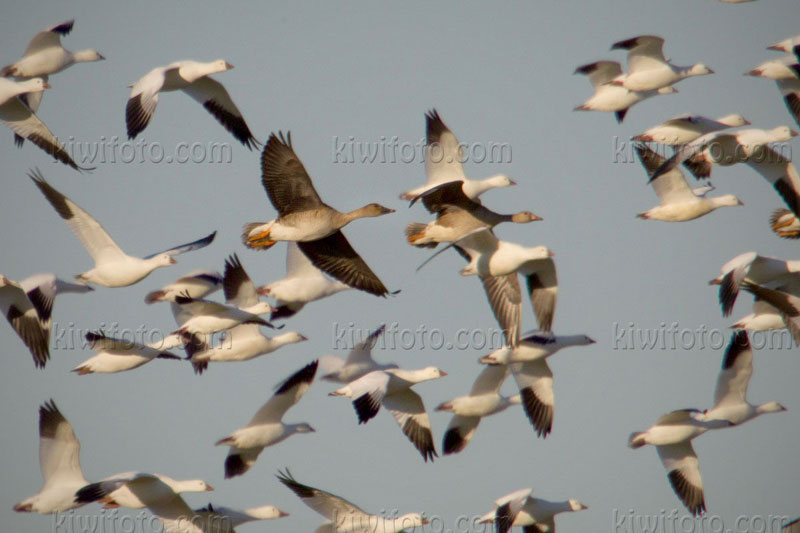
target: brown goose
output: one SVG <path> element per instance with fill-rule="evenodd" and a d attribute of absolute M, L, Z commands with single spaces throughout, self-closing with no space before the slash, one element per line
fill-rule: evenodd
<path fill-rule="evenodd" d="M 267 249 L 279 241 L 296 241 L 301 250 L 315 266 L 334 278 L 352 287 L 380 296 L 385 296 L 389 291 L 351 246 L 339 229 L 355 219 L 380 216 L 395 211 L 375 203 L 367 205 L 353 211 L 342 213 L 324 203 L 317 193 L 305 168 L 293 150 L 290 134 L 271 134 L 262 153 L 262 182 L 271 202 L 279 214 L 278 219 L 265 223 L 249 223 L 244 225 L 242 237 L 245 246 L 256 249 Z"/>

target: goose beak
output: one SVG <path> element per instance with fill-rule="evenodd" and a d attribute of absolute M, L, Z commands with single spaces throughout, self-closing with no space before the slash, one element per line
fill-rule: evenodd
<path fill-rule="evenodd" d="M 740 200 L 738 200 L 737 205 L 742 206 L 744 206 L 744 203 Z"/>
<path fill-rule="evenodd" d="M 708 69 L 708 74 L 713 74 L 716 72 L 713 69 L 709 68 Z"/>
<path fill-rule="evenodd" d="M 206 491 L 211 491 L 216 490 L 212 486 L 207 484 L 206 487 Z"/>
<path fill-rule="evenodd" d="M 285 517 L 290 516 L 288 515 L 290 514 L 279 510 L 278 518 Z"/>
<path fill-rule="evenodd" d="M 173 258 L 170 258 L 170 264 L 176 264 L 177 262 L 177 260 Z"/>
<path fill-rule="evenodd" d="M 300 333 L 299 337 L 301 341 L 305 341 L 310 340 L 307 337 L 301 334 Z"/>
<path fill-rule="evenodd" d="M 259 295 L 266 296 L 270 295 L 270 290 L 267 286 L 264 286 L 257 288 L 256 291 Z"/>
<path fill-rule="evenodd" d="M 718 278 L 714 278 L 707 283 L 710 285 L 719 285 L 721 284 L 721 280 Z"/>
<path fill-rule="evenodd" d="M 440 377 L 444 377 L 448 375 L 445 371 L 440 371 Z"/>
<path fill-rule="evenodd" d="M 548 256 L 550 257 L 554 257 L 555 255 L 556 254 L 552 251 L 548 251 Z"/>
<path fill-rule="evenodd" d="M 794 137 L 798 136 L 798 132 L 794 130 L 790 130 L 791 136 Z"/>
<path fill-rule="evenodd" d="M 46 81 L 43 85 L 43 88 L 46 89 L 50 89 L 51 87 L 52 86 L 48 83 Z"/>
<path fill-rule="evenodd" d="M 231 64 L 227 62 L 225 64 L 227 69 L 229 70 L 234 68 L 235 67 Z"/>
<path fill-rule="evenodd" d="M 145 303 L 151 304 L 156 302 L 161 301 L 166 294 L 166 292 L 162 290 L 157 290 L 159 291 L 154 291 L 147 294 L 145 298 Z"/>
<path fill-rule="evenodd" d="M 759 77 L 763 74 L 762 73 L 760 69 L 754 69 L 744 73 L 744 75 L 749 76 Z"/>
<path fill-rule="evenodd" d="M 103 55 L 99 53 L 96 55 L 98 56 L 98 60 L 106 60 L 106 57 Z"/>
<path fill-rule="evenodd" d="M 593 339 L 590 338 L 588 339 L 590 344 L 594 344 L 598 342 L 597 341 Z"/>
<path fill-rule="evenodd" d="M 776 51 L 784 51 L 784 49 L 778 45 L 772 45 L 766 48 L 769 50 Z"/>
<path fill-rule="evenodd" d="M 744 121 L 744 125 L 752 125 L 752 124 L 749 120 L 745 119 Z"/>
<path fill-rule="evenodd" d="M 422 521 L 422 525 L 426 525 L 430 524 L 430 520 L 426 519 L 423 519 Z"/>
<path fill-rule="evenodd" d="M 509 179 L 509 185 L 512 186 L 517 185 L 517 182 L 511 179 Z"/>
<path fill-rule="evenodd" d="M 587 510 L 588 508 L 589 507 L 583 504 L 580 505 L 581 510 Z"/>

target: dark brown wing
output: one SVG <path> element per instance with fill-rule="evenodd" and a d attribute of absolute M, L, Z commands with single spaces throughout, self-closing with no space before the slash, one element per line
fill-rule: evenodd
<path fill-rule="evenodd" d="M 463 193 L 463 181 L 451 181 L 435 187 L 423 193 L 411 201 L 411 206 L 420 198 L 427 210 L 432 213 L 437 213 L 447 206 L 456 206 L 469 211 L 473 210 L 480 206 L 480 203 L 472 200 Z"/>
<path fill-rule="evenodd" d="M 352 247 L 340 230 L 326 237 L 318 240 L 297 243 L 300 249 L 316 267 L 338 280 L 354 288 L 379 296 L 385 296 L 389 292 L 380 280 Z"/>
<path fill-rule="evenodd" d="M 519 343 L 521 316 L 521 291 L 516 271 L 503 276 L 480 276 L 484 288 L 493 313 L 503 331 L 507 346 L 516 347 Z"/>
<path fill-rule="evenodd" d="M 262 177 L 262 183 L 272 204 L 281 216 L 294 212 L 310 210 L 324 205 L 313 185 L 310 178 L 303 165 L 293 150 L 290 132 L 285 137 L 280 131 L 277 137 L 274 133 L 270 135 L 261 157 Z"/>

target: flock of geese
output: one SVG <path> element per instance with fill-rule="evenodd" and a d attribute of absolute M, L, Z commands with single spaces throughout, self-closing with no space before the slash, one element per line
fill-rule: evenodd
<path fill-rule="evenodd" d="M 198 375 L 208 371 L 210 363 L 246 361 L 308 339 L 294 330 L 266 337 L 261 328 L 280 329 L 274 322 L 292 317 L 310 303 L 352 288 L 383 297 L 393 295 L 345 237 L 343 227 L 358 219 L 383 216 L 394 211 L 375 202 L 345 213 L 323 202 L 295 150 L 290 133 L 271 133 L 261 151 L 261 180 L 277 218 L 243 225 L 241 240 L 247 248 L 263 251 L 286 241 L 286 277 L 259 287 L 253 282 L 236 253 L 226 259 L 223 273 L 196 270 L 145 296 L 146 303 L 168 302 L 177 326 L 158 343 L 142 344 L 93 331 L 85 337 L 95 355 L 72 370 L 80 374 L 128 372 L 156 359 L 186 359 Z M 554 411 L 553 374 L 546 360 L 562 349 L 596 342 L 586 334 L 555 334 L 553 327 L 558 290 L 554 253 L 545 246 L 529 246 L 499 239 L 494 231 L 502 223 L 526 224 L 542 219 L 530 211 L 508 214 L 496 213 L 479 199 L 486 190 L 516 185 L 507 175 L 469 180 L 463 171 L 461 145 L 435 109 L 426 113 L 426 183 L 400 195 L 412 205 L 421 204 L 434 219 L 406 226 L 407 243 L 420 249 L 440 248 L 419 267 L 452 247 L 467 262 L 459 274 L 478 277 L 506 344 L 480 360 L 484 365 L 468 394 L 440 403 L 435 409 L 453 413 L 440 445 L 444 456 L 461 452 L 474 437 L 481 419 L 520 404 L 537 435 L 544 439 L 553 431 Z M 674 492 L 692 515 L 706 511 L 702 480 L 691 440 L 708 431 L 738 425 L 762 414 L 786 410 L 775 401 L 755 406 L 746 399 L 754 355 L 745 330 L 787 328 L 800 343 L 800 261 L 785 261 L 748 252 L 728 262 L 716 280 L 724 316 L 730 315 L 740 289 L 756 296 L 752 314 L 740 320 L 724 355 L 710 410 L 683 409 L 661 416 L 650 429 L 630 435 L 629 447 L 655 446 Z M 754 128 L 738 113 L 713 119 L 697 115 L 678 116 L 635 136 L 637 152 L 661 204 L 638 215 L 641 219 L 680 222 L 701 217 L 721 207 L 743 205 L 735 195 L 709 196 L 712 186 L 690 188 L 681 166 L 698 179 L 708 178 L 713 167 L 745 162 L 773 186 L 788 208 L 774 212 L 770 222 L 777 236 L 800 238 L 800 179 L 792 162 L 769 144 L 789 140 L 797 134 L 785 125 L 766 130 Z M 320 379 L 340 385 L 329 394 L 350 399 L 359 425 L 369 423 L 384 406 L 426 462 L 439 457 L 425 405 L 414 386 L 447 375 L 438 368 L 405 369 L 373 360 L 371 352 L 384 329 L 379 327 L 344 358 L 330 355 L 310 362 L 280 383 L 247 424 L 215 442 L 230 449 L 224 463 L 225 479 L 245 475 L 264 449 L 297 434 L 315 431 L 308 423 L 286 423 L 282 419 L 312 385 L 319 369 L 327 368 Z M 84 477 L 79 460 L 80 444 L 70 424 L 51 399 L 39 408 L 40 465 L 45 484 L 39 492 L 15 505 L 16 512 L 59 513 L 97 501 L 107 507 L 148 508 L 169 531 L 192 532 L 229 531 L 246 521 L 282 518 L 286 513 L 271 505 L 242 510 L 213 505 L 193 511 L 179 494 L 212 490 L 203 480 L 181 480 L 146 472 L 124 472 L 92 483 Z M 217 233 L 142 258 L 126 254 L 94 217 L 54 187 L 37 168 L 29 172 L 30 179 L 83 245 L 95 265 L 70 283 L 52 274 L 37 274 L 18 282 L 0 275 L 0 308 L 40 368 L 48 363 L 53 307 L 57 294 L 90 292 L 93 286 L 124 287 L 143 281 L 155 269 L 176 264 L 175 256 L 209 246 Z M 27 139 L 65 165 L 81 170 L 37 115 L 49 77 L 77 63 L 104 60 L 94 49 L 72 53 L 61 46 L 61 37 L 71 32 L 71 20 L 37 33 L 19 60 L 1 69 L 0 118 L 14 133 L 18 146 Z M 686 78 L 714 74 L 706 65 L 676 66 L 664 59 L 662 38 L 644 35 L 616 42 L 611 49 L 628 51 L 628 73 L 614 61 L 599 61 L 579 67 L 575 72 L 589 76 L 596 94 L 575 109 L 613 112 L 620 123 L 631 106 L 657 95 L 675 92 L 673 85 Z M 261 148 L 225 87 L 212 77 L 233 67 L 223 59 L 210 62 L 179 61 L 151 70 L 132 85 L 125 113 L 128 137 L 133 139 L 150 124 L 161 92 L 182 90 L 198 102 L 237 140 L 250 150 Z M 420 512 L 391 517 L 373 514 L 330 492 L 298 482 L 288 470 L 277 473 L 277 480 L 328 521 L 317 531 L 396 532 L 429 523 Z M 520 489 L 498 499 L 482 519 L 501 533 L 518 526 L 529 532 L 555 532 L 554 515 L 588 508 L 578 500 L 550 501 L 533 497 L 532 489 Z M 775 80 L 793 118 L 800 123 L 800 35 L 769 47 L 790 54 L 766 62 L 747 73 Z M 521 275 L 538 324 L 536 329 L 523 334 Z M 499 390 L 511 374 L 520 392 L 507 398 Z M 225 302 L 207 298 L 222 288 Z M 664 146 L 675 148 L 666 158 Z"/>

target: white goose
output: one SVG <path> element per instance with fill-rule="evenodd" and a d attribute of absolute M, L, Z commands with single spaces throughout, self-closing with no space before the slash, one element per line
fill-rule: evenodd
<path fill-rule="evenodd" d="M 788 209 L 782 208 L 777 208 L 772 214 L 769 221 L 772 231 L 779 237 L 787 239 L 796 239 L 800 238 L 800 220 L 793 212 Z"/>
<path fill-rule="evenodd" d="M 772 289 L 746 280 L 741 283 L 741 288 L 753 294 L 757 300 L 763 301 L 776 309 L 782 320 L 784 326 L 788 329 L 796 344 L 800 345 L 800 298 L 792 293 L 777 289 Z"/>
<path fill-rule="evenodd" d="M 501 365 L 492 365 L 484 368 L 475 381 L 469 394 L 452 399 L 437 406 L 436 410 L 452 412 L 453 416 L 449 423 L 442 442 L 442 448 L 445 455 L 457 453 L 463 450 L 473 437 L 482 417 L 498 413 L 513 405 L 522 403 L 520 394 L 509 397 L 501 395 L 499 391 L 508 374 L 508 367 Z"/>
<path fill-rule="evenodd" d="M 177 330 L 173 331 L 170 335 L 183 335 L 187 343 L 189 335 L 210 334 L 228 330 L 242 324 L 253 324 L 274 327 L 270 323 L 257 315 L 270 312 L 271 308 L 267 302 L 259 302 L 250 308 L 252 312 L 241 310 L 237 307 L 201 298 L 192 298 L 185 296 L 177 296 L 174 302 L 182 307 L 182 311 L 186 312 L 190 315 Z"/>
<path fill-rule="evenodd" d="M 55 298 L 59 293 L 84 293 L 94 289 L 88 286 L 66 282 L 49 273 L 32 275 L 17 283 L 0 274 L 0 310 L 29 349 L 38 368 L 43 368 L 49 358 L 49 342 L 52 312 Z"/>
<path fill-rule="evenodd" d="M 722 308 L 723 316 L 729 316 L 733 308 L 741 286 L 745 280 L 758 285 L 773 283 L 782 285 L 800 281 L 800 260 L 784 260 L 760 255 L 756 252 L 746 252 L 727 262 L 721 269 L 722 274 L 709 282 L 710 285 L 719 285 L 719 301 Z"/>
<path fill-rule="evenodd" d="M 242 524 L 254 521 L 275 519 L 289 516 L 289 514 L 271 505 L 265 505 L 257 507 L 245 509 L 237 509 L 209 504 L 209 505 L 203 508 L 194 510 L 195 516 L 203 517 L 203 520 L 210 524 L 224 524 L 221 528 L 223 531 L 235 528 Z"/>
<path fill-rule="evenodd" d="M 509 367 L 520 391 L 521 401 L 527 417 L 539 436 L 545 439 L 552 430 L 554 411 L 553 375 L 546 359 L 565 347 L 595 344 L 595 341 L 586 335 L 555 335 L 550 332 L 533 332 L 522 337 L 516 347 L 505 346 L 479 359 L 480 363 L 492 366 Z"/>
<path fill-rule="evenodd" d="M 241 324 L 229 330 L 224 340 L 216 346 L 208 346 L 197 338 L 186 345 L 187 357 L 192 363 L 196 373 L 201 374 L 208 366 L 208 362 L 244 361 L 268 354 L 284 346 L 308 340 L 306 337 L 295 331 L 286 332 L 271 338 L 263 335 L 258 324 Z M 225 261 L 224 288 L 226 303 L 245 311 L 257 310 L 259 301 L 255 286 L 235 253 Z"/>
<path fill-rule="evenodd" d="M 104 500 L 121 488 L 126 487 L 133 497 L 140 502 L 161 521 L 165 531 L 172 533 L 233 533 L 233 528 L 238 524 L 253 520 L 274 519 L 288 515 L 273 506 L 266 506 L 252 513 L 247 513 L 242 517 L 242 512 L 228 513 L 226 508 L 215 509 L 211 507 L 195 510 L 191 509 L 173 487 L 161 476 L 146 473 L 130 472 L 115 478 L 88 485 L 79 491 L 77 499 L 84 503 Z"/>
<path fill-rule="evenodd" d="M 721 207 L 745 205 L 735 196 L 731 194 L 717 197 L 698 196 L 687 183 L 683 173 L 678 166 L 649 182 L 660 201 L 660 205 L 642 213 L 637 214 L 637 217 L 647 220 L 657 220 L 671 222 L 681 222 L 695 219 L 703 216 Z M 649 177 L 664 163 L 664 158 L 644 144 L 636 144 L 635 148 L 638 156 Z"/>
<path fill-rule="evenodd" d="M 53 400 L 42 404 L 39 410 L 39 460 L 44 483 L 39 493 L 24 500 L 14 506 L 16 512 L 34 512 L 42 514 L 50 514 L 62 512 L 82 506 L 84 504 L 76 501 L 76 492 L 82 487 L 89 483 L 84 477 L 80 464 L 80 444 L 70 424 L 58 409 Z"/>
<path fill-rule="evenodd" d="M 126 472 L 113 475 L 97 482 L 88 484 L 77 492 L 77 500 L 86 503 L 96 501 L 103 504 L 108 509 L 120 507 L 138 509 L 147 507 L 147 497 L 145 491 L 137 491 L 135 487 L 149 483 L 148 479 L 153 478 L 168 486 L 176 494 L 186 492 L 203 492 L 215 490 L 204 481 L 199 479 L 185 480 L 176 480 L 168 476 L 156 473 L 152 474 L 140 472 Z"/>
<path fill-rule="evenodd" d="M 448 374 L 435 367 L 428 367 L 418 370 L 390 369 L 373 371 L 328 394 L 332 396 L 343 396 L 351 399 L 359 420 L 359 424 L 365 423 L 376 416 L 383 404 L 392 414 L 403 432 L 415 446 L 426 462 L 437 456 L 434 445 L 430 422 L 421 397 L 410 389 L 415 384 L 443 377 Z"/>
<path fill-rule="evenodd" d="M 741 330 L 733 333 L 724 355 L 720 372 L 718 376 L 714 394 L 714 406 L 705 412 L 707 420 L 725 420 L 734 425 L 739 425 L 752 419 L 762 414 L 786 411 L 787 409 L 779 403 L 772 401 L 757 406 L 747 402 L 747 390 L 753 371 L 753 354 L 747 333 Z"/>
<path fill-rule="evenodd" d="M 301 251 L 296 242 L 287 242 L 286 271 L 286 276 L 281 279 L 257 288 L 258 294 L 277 299 L 277 305 L 273 309 L 270 319 L 287 318 L 299 312 L 306 304 L 332 295 L 342 291 L 352 289 L 352 287 L 328 276 L 321 270 L 315 267 L 305 254 Z"/>
<path fill-rule="evenodd" d="M 189 60 L 178 61 L 165 66 L 155 68 L 131 85 L 132 89 L 126 108 L 126 119 L 128 138 L 133 139 L 146 128 L 155 110 L 160 92 L 182 90 L 205 107 L 236 139 L 249 149 L 257 148 L 259 143 L 252 134 L 241 113 L 234 103 L 224 86 L 209 76 L 230 69 L 234 67 L 222 59 L 206 63 Z"/>
<path fill-rule="evenodd" d="M 796 122 L 800 125 L 800 59 L 795 56 L 785 56 L 784 58 L 768 61 L 745 73 L 745 75 L 770 79 L 775 81 L 788 110 Z"/>
<path fill-rule="evenodd" d="M 674 117 L 657 126 L 652 127 L 640 134 L 633 137 L 634 140 L 645 142 L 656 142 L 664 145 L 673 146 L 689 143 L 702 135 L 732 127 L 739 127 L 752 124 L 740 114 L 730 114 L 714 119 L 699 115 L 686 114 Z"/>
<path fill-rule="evenodd" d="M 332 382 L 346 384 L 352 382 L 372 371 L 398 368 L 395 363 L 383 364 L 378 363 L 372 358 L 371 353 L 380 337 L 384 333 L 385 325 L 381 325 L 378 329 L 372 332 L 362 341 L 355 345 L 348 355 L 346 359 L 333 355 L 323 356 L 320 360 L 323 366 L 330 371 L 320 379 Z"/>
<path fill-rule="evenodd" d="M 684 79 L 689 77 L 713 74 L 713 70 L 700 63 L 687 67 L 678 67 L 668 62 L 663 55 L 663 49 L 664 39 L 656 36 L 644 35 L 620 41 L 613 44 L 611 50 L 622 49 L 628 51 L 628 75 L 623 79 L 612 82 L 633 91 L 651 91 L 670 86 Z"/>
<path fill-rule="evenodd" d="M 315 360 L 296 372 L 279 385 L 272 398 L 257 411 L 248 425 L 235 431 L 229 436 L 218 441 L 215 445 L 226 445 L 231 447 L 225 462 L 225 479 L 244 474 L 253 465 L 264 448 L 278 443 L 297 433 L 315 432 L 308 423 L 290 424 L 283 423 L 282 419 L 286 412 L 301 399 L 312 383 L 318 366 L 319 361 Z"/>
<path fill-rule="evenodd" d="M 323 490 L 299 483 L 293 477 L 288 469 L 284 472 L 279 472 L 277 478 L 309 507 L 329 520 L 316 529 L 316 533 L 336 533 L 340 532 L 355 533 L 395 533 L 429 524 L 428 520 L 418 513 L 410 513 L 398 516 L 388 517 L 370 514 L 345 499 Z"/>
<path fill-rule="evenodd" d="M 594 95 L 582 104 L 574 108 L 574 111 L 590 111 L 613 112 L 618 123 L 623 121 L 630 107 L 644 100 L 660 94 L 678 93 L 673 87 L 665 87 L 650 91 L 630 91 L 620 84 L 625 78 L 619 63 L 611 61 L 598 61 L 593 63 L 580 66 L 575 70 L 575 74 L 587 75 L 595 91 Z"/>
<path fill-rule="evenodd" d="M 41 98 L 42 91 L 51 87 L 42 78 L 39 77 L 17 82 L 4 78 L 0 78 L 0 120 L 15 133 L 16 138 L 26 138 L 57 160 L 77 170 L 93 170 L 79 167 L 66 151 L 55 136 L 28 106 L 25 102 L 26 96 L 37 95 Z M 22 141 L 17 141 L 18 146 Z"/>
<path fill-rule="evenodd" d="M 39 32 L 32 39 L 25 50 L 21 59 L 0 69 L 0 77 L 13 77 L 18 81 L 40 76 L 47 83 L 50 74 L 57 73 L 77 63 L 101 61 L 106 58 L 93 49 L 80 50 L 74 53 L 63 48 L 61 44 L 61 37 L 70 33 L 74 24 L 74 20 L 69 20 Z M 38 112 L 43 92 L 34 92 L 21 96 L 23 101 L 33 114 Z M 15 143 L 20 147 L 23 142 L 23 138 L 15 133 Z"/>
<path fill-rule="evenodd" d="M 97 352 L 94 356 L 88 359 L 71 370 L 81 375 L 96 373 L 116 373 L 135 369 L 157 358 L 179 360 L 179 357 L 166 351 L 160 350 L 129 340 L 108 337 L 102 331 L 98 332 L 87 332 L 85 338 L 91 349 Z"/>
<path fill-rule="evenodd" d="M 410 190 L 400 195 L 401 199 L 410 201 L 427 191 L 443 183 L 454 181 L 463 181 L 463 192 L 471 199 L 475 200 L 486 191 L 495 188 L 516 185 L 514 181 L 504 174 L 499 174 L 480 180 L 466 179 L 462 164 L 465 159 L 461 145 L 456 137 L 443 122 L 436 110 L 433 109 L 425 114 L 426 124 L 426 139 L 425 166 L 427 178 L 425 185 Z"/>
<path fill-rule="evenodd" d="M 783 329 L 786 327 L 783 321 L 780 311 L 770 304 L 762 300 L 756 299 L 753 304 L 753 312 L 739 319 L 729 327 L 733 329 L 761 331 Z"/>
<path fill-rule="evenodd" d="M 588 507 L 577 500 L 573 499 L 562 501 L 550 501 L 533 497 L 533 491 L 530 487 L 513 492 L 494 501 L 495 509 L 485 514 L 478 519 L 478 523 L 495 523 L 495 532 L 500 533 L 506 533 L 513 527 L 522 527 L 525 533 L 555 533 L 554 515 L 566 512 L 574 512 L 588 509 Z"/>
<path fill-rule="evenodd" d="M 691 440 L 711 429 L 720 429 L 732 425 L 726 420 L 710 420 L 700 411 L 693 409 L 683 409 L 671 412 L 660 417 L 653 426 L 644 432 L 632 433 L 629 438 L 629 447 L 635 449 L 647 444 L 655 446 L 659 456 L 667 472 L 668 479 L 675 493 L 690 513 L 696 516 L 703 514 L 706 510 L 704 498 L 702 480 L 700 475 L 698 458 L 691 444 Z"/>
<path fill-rule="evenodd" d="M 29 176 L 57 212 L 64 220 L 95 262 L 95 268 L 76 276 L 79 280 L 108 287 L 119 287 L 131 285 L 141 280 L 157 268 L 177 263 L 173 256 L 205 247 L 213 241 L 217 231 L 201 239 L 142 258 L 131 256 L 122 251 L 98 221 L 72 201 L 47 183 L 41 173 L 37 170 L 31 172 Z"/>

